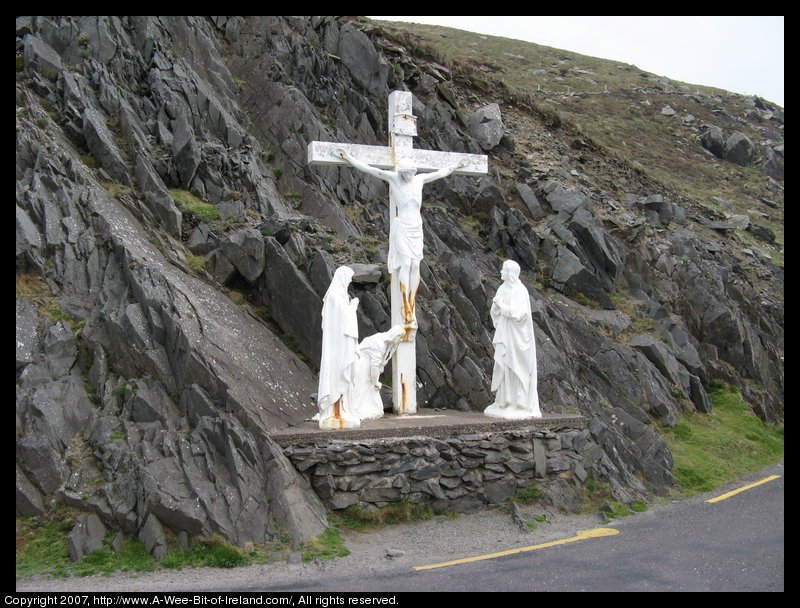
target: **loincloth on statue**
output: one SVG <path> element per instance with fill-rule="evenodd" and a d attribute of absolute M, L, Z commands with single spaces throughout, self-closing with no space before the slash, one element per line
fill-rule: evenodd
<path fill-rule="evenodd" d="M 419 216 L 415 218 L 409 218 L 395 217 L 392 221 L 388 262 L 389 268 L 397 268 L 410 261 L 420 261 L 423 257 L 423 235 L 422 220 Z"/>

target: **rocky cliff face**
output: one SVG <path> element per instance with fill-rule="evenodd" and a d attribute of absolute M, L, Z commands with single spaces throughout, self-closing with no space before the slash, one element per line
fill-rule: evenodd
<path fill-rule="evenodd" d="M 739 385 L 759 416 L 773 420 L 783 416 L 783 270 L 736 243 L 733 226 L 713 226 L 714 217 L 589 145 L 580 151 L 581 160 L 631 193 L 621 200 L 603 189 L 603 181 L 564 169 L 559 159 L 575 150 L 574 134 L 520 105 L 505 107 L 445 69 L 352 20 L 329 17 L 34 17 L 17 19 L 16 218 L 17 330 L 17 513 L 30 515 L 62 501 L 94 513 L 110 526 L 133 536 L 163 526 L 190 534 L 219 532 L 235 543 L 266 541 L 288 526 L 296 541 L 322 530 L 326 520 L 317 500 L 268 436 L 314 414 L 315 373 L 319 358 L 321 300 L 337 264 L 357 264 L 353 290 L 360 299 L 361 336 L 389 328 L 386 272 L 387 194 L 384 184 L 347 169 L 308 167 L 304 159 L 309 140 L 384 144 L 387 94 L 394 89 L 412 89 L 420 132 L 416 147 L 490 154 L 491 175 L 480 179 L 457 177 L 427 186 L 423 210 L 427 246 L 418 309 L 418 400 L 429 407 L 481 410 L 490 403 L 491 327 L 488 311 L 503 257 L 520 261 L 531 295 L 538 340 L 540 396 L 543 410 L 583 413 L 604 453 L 594 468 L 621 499 L 662 491 L 672 483 L 671 456 L 656 428 L 687 408 L 710 411 L 705 386 L 714 378 Z M 736 163 L 743 144 L 732 142 L 719 153 Z M 549 153 L 531 164 L 532 149 Z"/>

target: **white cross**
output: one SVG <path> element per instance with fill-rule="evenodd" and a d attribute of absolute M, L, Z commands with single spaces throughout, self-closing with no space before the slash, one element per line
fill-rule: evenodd
<path fill-rule="evenodd" d="M 413 149 L 413 137 L 417 135 L 416 119 L 412 111 L 412 93 L 404 91 L 394 91 L 389 96 L 388 128 L 389 136 L 387 147 L 315 141 L 308 144 L 308 164 L 316 165 L 354 166 L 352 162 L 342 157 L 343 153 L 363 166 L 355 167 L 362 170 L 377 169 L 387 171 L 398 172 L 398 164 L 412 167 L 421 178 L 422 183 L 438 178 L 451 173 L 476 176 L 486 174 L 488 170 L 488 156 L 482 155 Z M 416 359 L 415 344 L 416 320 L 414 309 L 416 289 L 408 291 L 391 267 L 391 321 L 393 326 L 399 324 L 406 328 L 405 339 L 399 344 L 393 359 L 393 411 L 399 415 L 410 415 L 416 413 Z M 390 221 L 398 215 L 398 201 L 390 185 Z M 421 206 L 421 182 L 418 186 L 419 193 L 415 194 L 417 209 Z M 395 227 L 391 222 L 390 245 L 390 259 Z M 424 174 L 431 174 L 427 179 Z"/>

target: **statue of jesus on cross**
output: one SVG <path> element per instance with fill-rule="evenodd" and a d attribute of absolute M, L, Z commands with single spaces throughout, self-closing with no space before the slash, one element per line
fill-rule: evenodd
<path fill-rule="evenodd" d="M 340 148 L 339 155 L 357 169 L 389 183 L 391 199 L 396 214 L 391 218 L 388 263 L 390 273 L 397 276 L 402 300 L 403 322 L 416 328 L 416 320 L 414 312 L 416 295 L 420 280 L 420 262 L 423 257 L 423 232 L 421 212 L 422 190 L 424 184 L 446 177 L 467 164 L 462 160 L 458 160 L 450 166 L 431 173 L 417 174 L 416 168 L 410 160 L 400 159 L 395 170 L 389 171 L 370 166 L 354 157 L 345 150 Z"/>
<path fill-rule="evenodd" d="M 420 280 L 420 265 L 423 255 L 423 235 L 421 211 L 423 185 L 452 174 L 469 175 L 482 175 L 488 173 L 488 158 L 484 155 L 413 149 L 413 138 L 416 134 L 416 118 L 412 113 L 412 93 L 404 91 L 395 91 L 389 95 L 389 147 L 312 141 L 308 147 L 308 163 L 315 165 L 350 166 L 388 182 L 390 190 L 390 227 L 388 264 L 391 275 L 391 324 L 404 326 L 405 334 L 396 351 L 393 360 L 393 409 L 396 414 L 405 415 L 416 413 L 416 362 L 415 339 L 417 327 L 415 312 L 416 295 Z"/>

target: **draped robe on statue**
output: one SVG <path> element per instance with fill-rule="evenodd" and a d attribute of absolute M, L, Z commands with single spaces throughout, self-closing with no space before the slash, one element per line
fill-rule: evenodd
<path fill-rule="evenodd" d="M 350 298 L 347 289 L 354 273 L 351 268 L 344 266 L 337 269 L 323 300 L 322 319 L 322 348 L 317 399 L 319 412 L 315 419 L 319 419 L 321 423 L 328 419 L 338 417 L 358 423 L 357 419 L 350 413 L 351 391 L 353 380 L 353 366 L 356 359 L 358 344 L 357 306 L 359 300 Z"/>
<path fill-rule="evenodd" d="M 382 417 L 384 413 L 382 400 L 380 394 L 380 374 L 394 353 L 400 340 L 405 333 L 403 327 L 398 325 L 386 332 L 377 333 L 362 340 L 358 348 L 356 361 L 354 365 L 354 378 L 352 398 L 352 413 L 362 420 Z"/>
<path fill-rule="evenodd" d="M 535 339 L 528 291 L 518 278 L 518 266 L 512 262 L 510 268 L 516 267 L 516 272 L 512 271 L 500 287 L 492 302 L 491 315 L 495 328 L 493 343 L 495 347 L 493 375 L 491 388 L 496 394 L 495 402 L 484 411 L 485 415 L 508 418 L 518 418 L 541 417 L 538 399 Z"/>

